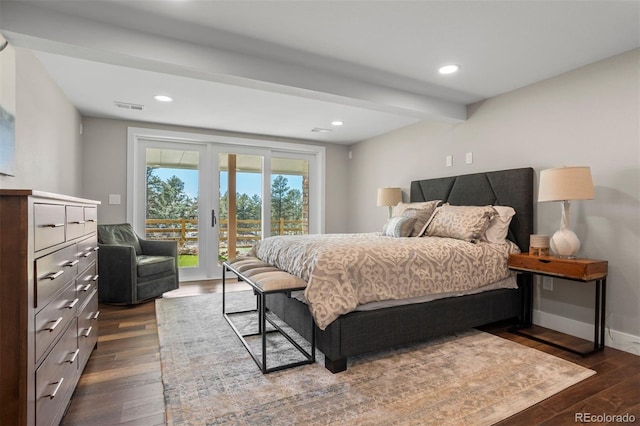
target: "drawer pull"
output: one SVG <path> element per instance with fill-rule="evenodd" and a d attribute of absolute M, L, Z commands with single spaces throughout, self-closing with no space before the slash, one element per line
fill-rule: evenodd
<path fill-rule="evenodd" d="M 49 327 L 44 329 L 44 330 L 48 330 L 49 332 L 53 332 L 58 325 L 63 321 L 63 317 L 59 317 L 56 321 L 50 321 L 54 323 Z"/>
<path fill-rule="evenodd" d="M 72 356 L 67 362 L 71 364 L 73 364 L 77 358 L 77 357 L 79 353 L 80 349 L 78 348 L 73 352 Z"/>
<path fill-rule="evenodd" d="M 54 224 L 48 224 L 40 225 L 40 227 L 47 228 L 53 228 L 64 227 L 65 224 L 63 223 L 56 223 Z"/>
<path fill-rule="evenodd" d="M 92 319 L 93 320 L 97 320 L 100 314 L 100 311 L 97 311 L 94 315 Z"/>
<path fill-rule="evenodd" d="M 92 251 L 89 251 L 89 252 L 82 254 L 82 257 L 86 258 L 92 255 Z"/>
<path fill-rule="evenodd" d="M 81 336 L 87 338 L 91 334 L 92 330 L 92 326 L 91 326 L 87 329 L 85 334 L 81 334 Z"/>
<path fill-rule="evenodd" d="M 542 259 L 538 259 L 539 262 L 547 264 L 547 263 L 551 263 L 551 261 L 549 260 Z"/>
<path fill-rule="evenodd" d="M 56 384 L 56 386 L 54 390 L 51 394 L 45 396 L 45 397 L 49 397 L 50 399 L 54 399 L 61 386 L 63 382 L 64 378 L 60 378 L 58 382 L 55 382 L 51 384 Z"/>
<path fill-rule="evenodd" d="M 66 308 L 71 309 L 75 307 L 75 306 L 79 301 L 79 299 L 77 298 L 73 300 Z"/>
<path fill-rule="evenodd" d="M 62 266 L 70 267 L 74 266 L 79 263 L 79 260 L 75 259 L 77 260 L 69 261 Z"/>
<path fill-rule="evenodd" d="M 51 279 L 49 280 L 54 280 L 58 278 L 59 277 L 64 274 L 64 270 L 59 270 L 58 272 L 50 274 L 47 278 Z"/>
<path fill-rule="evenodd" d="M 95 222 L 98 220 L 94 219 L 88 219 L 85 221 L 90 222 Z"/>
<path fill-rule="evenodd" d="M 97 281 L 99 277 L 99 275 L 97 274 L 90 280 L 95 281 Z"/>
<path fill-rule="evenodd" d="M 92 286 L 92 284 L 90 283 L 83 287 L 81 291 L 84 292 L 90 291 L 89 290 Z"/>
<path fill-rule="evenodd" d="M 83 224 L 85 223 L 84 219 L 83 221 L 77 221 L 69 222 L 72 224 Z"/>
<path fill-rule="evenodd" d="M 98 251 L 99 250 L 99 246 L 97 246 L 93 248 L 93 251 Z"/>

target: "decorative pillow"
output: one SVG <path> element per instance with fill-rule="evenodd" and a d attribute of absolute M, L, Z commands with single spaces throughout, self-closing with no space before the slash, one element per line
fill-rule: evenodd
<path fill-rule="evenodd" d="M 393 207 L 392 212 L 392 216 L 402 216 L 405 210 L 409 208 L 419 210 L 426 209 L 430 209 L 432 213 L 441 201 L 442 200 L 431 200 L 431 201 L 408 203 L 400 202 L 397 205 Z"/>
<path fill-rule="evenodd" d="M 388 220 L 383 229 L 383 235 L 393 237 L 408 237 L 412 231 L 415 223 L 416 222 L 416 218 L 401 216 L 397 217 L 393 217 Z"/>
<path fill-rule="evenodd" d="M 491 220 L 497 213 L 495 209 L 491 206 L 460 206 L 444 205 L 437 208 L 427 226 L 425 235 L 430 236 L 454 238 L 471 242 L 476 242 L 483 236 Z"/>
<path fill-rule="evenodd" d="M 421 209 L 407 208 L 402 214 L 402 216 L 416 219 L 414 226 L 409 236 L 412 237 L 420 236 L 427 223 L 433 214 L 435 208 L 435 204 L 432 208 L 425 208 Z"/>
<path fill-rule="evenodd" d="M 492 243 L 500 243 L 504 242 L 508 234 L 509 226 L 512 219 L 516 212 L 512 207 L 504 206 L 493 206 L 497 213 L 497 214 L 491 221 L 486 231 L 483 239 Z"/>

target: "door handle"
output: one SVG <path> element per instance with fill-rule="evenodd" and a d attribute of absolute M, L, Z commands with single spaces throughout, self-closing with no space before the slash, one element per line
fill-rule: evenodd
<path fill-rule="evenodd" d="M 217 220 L 215 213 L 215 209 L 212 209 L 212 215 L 211 226 L 214 227 L 216 226 Z"/>

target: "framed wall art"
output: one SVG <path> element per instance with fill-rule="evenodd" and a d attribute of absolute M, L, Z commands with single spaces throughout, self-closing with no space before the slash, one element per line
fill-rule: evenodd
<path fill-rule="evenodd" d="M 7 40 L 0 34 L 0 174 L 5 175 L 13 176 L 15 172 L 15 90 L 15 71 L 16 67 L 15 60 L 15 50 L 9 45 Z"/>

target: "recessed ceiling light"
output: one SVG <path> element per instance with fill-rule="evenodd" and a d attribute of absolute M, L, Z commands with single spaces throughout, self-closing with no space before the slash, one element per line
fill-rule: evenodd
<path fill-rule="evenodd" d="M 311 129 L 311 132 L 318 133 L 323 133 L 332 132 L 332 129 L 320 128 L 315 128 Z"/>
<path fill-rule="evenodd" d="M 460 65 L 454 64 L 448 64 L 450 65 L 446 65 L 439 68 L 439 73 L 444 74 L 451 74 L 456 72 L 461 68 Z"/>
<path fill-rule="evenodd" d="M 160 102 L 172 102 L 173 100 L 173 98 L 169 96 L 165 95 L 156 95 L 155 94 L 154 99 Z"/>
<path fill-rule="evenodd" d="M 331 122 L 331 124 L 334 126 L 341 126 L 345 123 L 344 122 L 339 120 L 336 120 Z"/>

